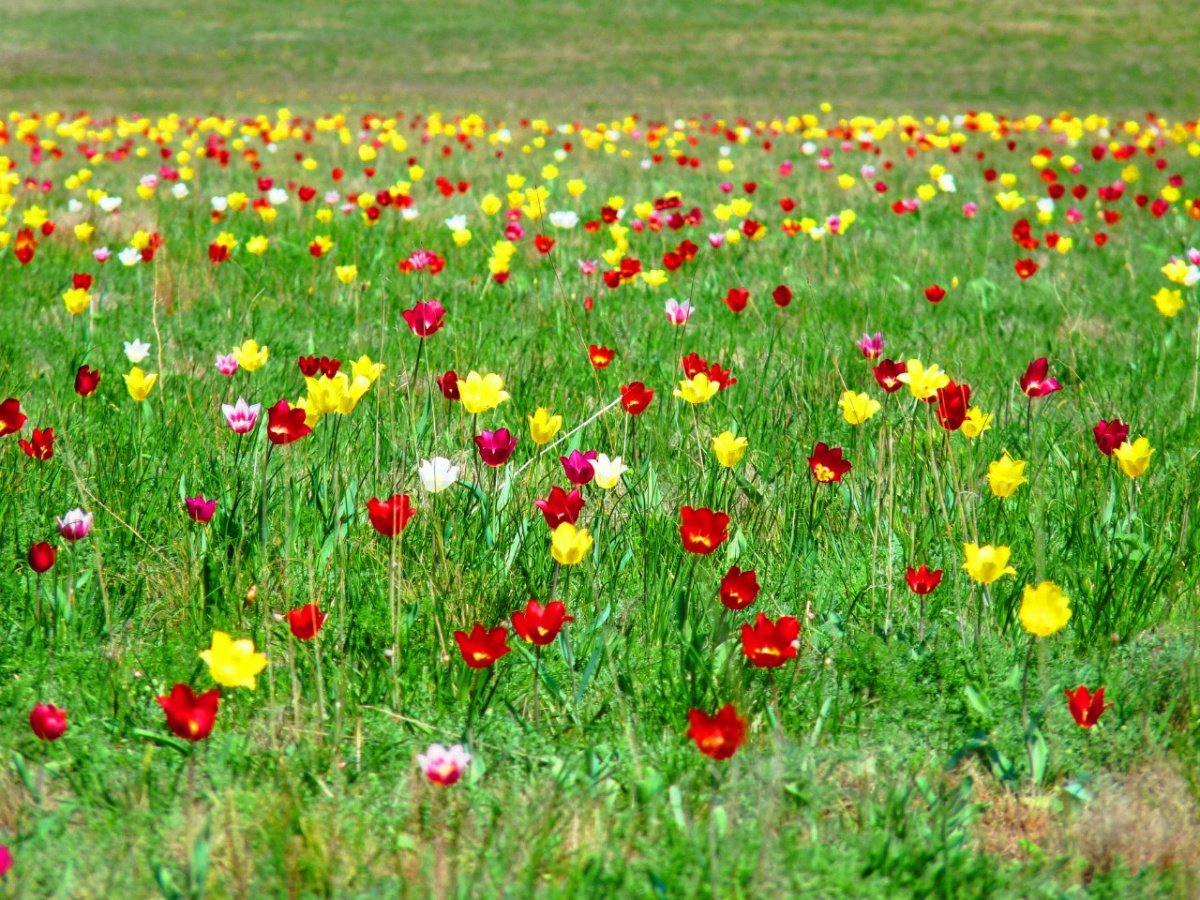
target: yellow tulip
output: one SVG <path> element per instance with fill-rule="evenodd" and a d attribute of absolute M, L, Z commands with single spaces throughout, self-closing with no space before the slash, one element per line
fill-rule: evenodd
<path fill-rule="evenodd" d="M 737 465 L 743 457 L 748 447 L 748 439 L 743 436 L 735 437 L 731 431 L 727 430 L 719 435 L 712 438 L 712 447 L 715 455 L 720 465 L 727 468 L 731 468 Z"/>
<path fill-rule="evenodd" d="M 918 400 L 922 400 L 934 397 L 939 389 L 945 387 L 949 384 L 949 376 L 936 364 L 931 364 L 927 369 L 919 359 L 909 359 L 906 364 L 906 371 L 898 376 L 898 380 L 908 385 L 912 396 Z"/>
<path fill-rule="evenodd" d="M 1072 614 L 1068 599 L 1058 584 L 1046 580 L 1036 586 L 1028 585 L 1024 588 L 1021 605 L 1018 614 L 1019 620 L 1026 631 L 1039 637 L 1048 637 L 1058 632 L 1067 624 Z"/>
<path fill-rule="evenodd" d="M 470 371 L 465 379 L 460 379 L 458 383 L 460 400 L 466 412 L 473 415 L 493 409 L 511 397 L 504 389 L 503 379 L 498 374 L 492 373 L 482 376 L 477 371 Z"/>
<path fill-rule="evenodd" d="M 551 555 L 559 563 L 563 565 L 575 565 L 582 561 L 587 555 L 593 545 L 594 541 L 586 529 L 577 529 L 575 525 L 568 522 L 562 522 L 552 533 Z"/>
<path fill-rule="evenodd" d="M 229 634 L 216 630 L 213 634 L 211 648 L 203 651 L 199 655 L 208 666 L 213 680 L 223 687 L 247 687 L 253 690 L 256 686 L 256 677 L 265 667 L 267 662 L 266 656 L 256 652 L 252 641 L 248 639 L 232 640 Z"/>
<path fill-rule="evenodd" d="M 1150 445 L 1148 439 L 1144 437 L 1139 437 L 1133 442 L 1125 441 L 1113 452 L 1122 471 L 1130 478 L 1140 477 L 1146 470 L 1154 450 Z"/>
<path fill-rule="evenodd" d="M 860 426 L 881 410 L 881 404 L 866 393 L 856 393 L 850 390 L 845 390 L 838 404 L 842 411 L 846 422 L 854 426 Z"/>
<path fill-rule="evenodd" d="M 560 430 L 563 424 L 563 419 L 561 415 L 550 415 L 548 409 L 540 407 L 528 419 L 532 439 L 536 445 L 542 446 L 550 442 Z"/>
<path fill-rule="evenodd" d="M 1008 564 L 1011 552 L 1010 548 L 1006 546 L 978 545 L 974 543 L 964 543 L 964 550 L 966 560 L 963 567 L 972 579 L 981 584 L 990 585 L 1004 575 L 1016 576 L 1016 570 Z"/>
<path fill-rule="evenodd" d="M 967 438 L 972 439 L 978 438 L 983 432 L 990 429 L 993 416 L 982 412 L 979 407 L 972 407 L 968 411 L 960 430 Z"/>
<path fill-rule="evenodd" d="M 269 349 L 266 345 L 260 347 L 255 339 L 248 339 L 239 346 L 233 349 L 232 354 L 241 368 L 249 372 L 255 371 L 262 367 L 269 359 Z"/>
<path fill-rule="evenodd" d="M 141 402 L 146 399 L 157 381 L 159 375 L 145 373 L 140 367 L 134 366 L 129 372 L 123 376 L 129 393 L 134 400 Z"/>
<path fill-rule="evenodd" d="M 63 293 L 62 298 L 67 311 L 73 316 L 81 314 L 87 310 L 91 302 L 91 296 L 85 289 L 79 288 L 73 288 Z"/>
<path fill-rule="evenodd" d="M 696 374 L 694 378 L 682 380 L 679 388 L 675 389 L 674 396 L 682 398 L 687 402 L 694 405 L 703 403 L 715 396 L 720 389 L 719 382 L 711 381 L 705 373 L 701 372 Z"/>
<path fill-rule="evenodd" d="M 1000 459 L 989 464 L 987 479 L 993 495 L 1002 499 L 1011 496 L 1020 485 L 1027 483 L 1024 473 L 1026 462 L 1012 459 L 1006 451 Z"/>

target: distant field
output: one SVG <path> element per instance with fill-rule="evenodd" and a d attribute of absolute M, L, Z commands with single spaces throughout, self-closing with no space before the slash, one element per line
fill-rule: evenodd
<path fill-rule="evenodd" d="M 118 0 L 4 0 L 0 5 L 0 97 L 10 106 L 82 106 L 98 110 L 258 110 L 265 104 L 286 103 L 295 108 L 441 106 L 452 112 L 610 114 L 636 110 L 652 115 L 713 111 L 758 114 L 808 109 L 824 99 L 858 113 L 941 112 L 949 107 L 988 106 L 1002 111 L 1070 108 L 1132 114 L 1150 109 L 1186 117 L 1199 107 L 1200 80 L 1190 76 L 1197 28 L 1193 3 L 1120 0 L 1104 4 L 957 3 L 950 0 L 827 2 L 552 2 L 540 0 L 511 4 L 450 0 L 432 6 L 415 2 L 219 0 L 204 3 Z"/>

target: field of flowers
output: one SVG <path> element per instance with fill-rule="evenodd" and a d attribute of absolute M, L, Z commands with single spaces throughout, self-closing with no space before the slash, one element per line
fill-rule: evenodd
<path fill-rule="evenodd" d="M 824 105 L 791 117 L 574 120 L 405 113 L 115 116 L 25 110 L 0 124 L 0 896 L 382 895 L 807 896 L 1190 896 L 1200 889 L 1200 696 L 1196 506 L 1200 496 L 1200 125 L 1158 117 L 1003 116 L 963 110 L 932 117 L 858 118 Z"/>

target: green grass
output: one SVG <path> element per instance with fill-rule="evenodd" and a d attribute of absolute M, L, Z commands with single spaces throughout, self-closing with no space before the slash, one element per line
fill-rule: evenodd
<path fill-rule="evenodd" d="M 1048 135 L 1019 135 L 1013 148 L 972 132 L 963 152 L 922 151 L 910 160 L 893 134 L 879 155 L 833 150 L 834 171 L 819 172 L 795 133 L 733 146 L 728 177 L 715 167 L 724 138 L 689 125 L 701 169 L 638 165 L 654 151 L 627 134 L 628 159 L 559 135 L 537 149 L 519 126 L 502 160 L 487 141 L 420 140 L 403 122 L 410 148 L 383 152 L 369 181 L 351 143 L 282 141 L 257 174 L 236 151 L 229 169 L 199 160 L 188 200 L 137 197 L 137 178 L 158 168 L 157 151 L 98 166 L 84 189 L 63 182 L 84 163 L 68 138 L 66 159 L 33 167 L 24 145 L 0 146 L 20 172 L 6 234 L 38 203 L 58 226 L 27 266 L 0 250 L 0 398 L 19 397 L 32 426 L 55 428 L 56 456 L 40 464 L 0 437 L 0 838 L 16 859 L 0 890 L 19 896 L 377 895 L 798 896 L 1192 896 L 1200 879 L 1196 635 L 1196 290 L 1176 319 L 1161 318 L 1149 298 L 1165 283 L 1160 267 L 1200 239 L 1182 201 L 1158 219 L 1132 201 L 1182 174 L 1187 198 L 1200 173 L 1184 142 L 1168 141 L 1161 173 L 1143 153 L 1114 225 L 1101 224 L 1095 190 L 1122 177 L 1123 163 L 1090 160 L 1091 133 L 1075 148 L 1088 198 L 1059 200 L 1052 225 L 1000 210 L 984 169 L 1012 173 L 1028 197 L 1047 191 L 1028 161 Z M 379 84 L 409 22 L 418 33 L 411 80 L 438 104 L 611 111 L 649 97 L 668 109 L 716 101 L 750 110 L 795 106 L 782 87 L 755 94 L 761 67 L 720 80 L 703 52 L 664 69 L 661 91 L 639 74 L 664 51 L 582 48 L 572 20 L 532 3 L 510 20 L 473 6 L 455 23 L 304 3 L 259 9 L 258 38 L 218 4 L 205 19 L 63 8 L 93 23 L 88 51 L 36 9 L 12 5 L 3 42 L 43 54 L 8 70 L 10 95 L 21 101 L 164 110 L 279 102 L 325 110 L 347 85 Z M 676 190 L 705 216 L 699 227 L 629 234 L 630 252 L 651 269 L 685 236 L 701 249 L 665 286 L 607 289 L 576 266 L 613 246 L 610 234 L 528 222 L 506 285 L 491 281 L 486 260 L 504 225 L 478 208 L 514 172 L 534 181 L 565 140 L 573 143 L 546 202 L 592 220 L 614 193 L 632 206 Z M 324 416 L 310 437 L 271 452 L 262 429 L 239 439 L 224 427 L 218 404 L 305 396 L 296 357 L 309 354 L 382 360 L 388 368 L 349 416 Z M 885 333 L 888 357 L 941 363 L 995 419 L 979 441 L 947 433 L 903 390 L 860 429 L 847 425 L 836 405 L 846 387 L 885 399 L 853 341 L 865 330 Z M 155 699 L 177 682 L 213 685 L 199 654 L 217 628 L 251 639 L 270 659 L 256 690 L 226 689 L 212 737 L 192 748 L 170 734 Z M 564 480 L 556 456 L 575 447 L 622 455 L 632 468 L 611 494 L 589 486 L 581 522 L 597 539 L 588 560 L 555 576 L 546 526 L 531 502 Z M 535 700 L 533 656 L 518 642 L 486 681 L 464 666 L 449 631 L 503 623 L 531 597 L 549 601 L 553 585 L 575 620 L 542 655 Z M 682 43 L 785 40 L 812 16 L 828 30 L 861 14 L 792 7 L 775 32 L 749 4 L 670 23 Z M 410 154 L 428 171 L 411 189 L 420 216 L 366 227 L 358 213 L 314 221 L 334 165 L 348 172 L 338 191 L 376 191 L 405 179 Z M 1015 620 L 1023 586 L 1049 579 L 1062 584 L 1075 613 L 1030 659 L 1027 729 L 1021 721 L 1027 637 Z M 744 662 L 736 626 L 762 612 L 802 619 L 799 656 L 773 675 Z M 685 737 L 688 710 L 731 702 L 749 722 L 747 743 L 729 762 L 711 762 Z M 213 223 L 209 198 L 239 189 L 257 197 L 256 174 L 318 188 L 313 205 L 291 198 L 270 225 L 248 210 Z M 512 399 L 475 421 L 439 395 L 431 376 L 447 369 L 501 373 Z M 1091 426 L 1117 415 L 1156 448 L 1147 473 L 1130 480 L 1093 445 Z M 1066 50 L 980 96 L 1022 108 L 1062 96 Z M 115 252 L 141 227 L 166 239 L 152 265 L 96 264 L 70 231 L 84 217 Z M 688 558 L 680 548 L 679 507 L 712 506 L 732 515 L 731 538 L 709 557 Z M 671 395 L 688 351 L 729 366 L 739 382 L 695 410 Z M 708 248 L 726 176 L 769 229 L 763 240 Z M 1135 109 L 1174 78 L 1117 67 L 1077 102 Z M 458 786 L 427 784 L 413 760 L 431 741 L 468 743 L 475 760 Z M 982 592 L 961 569 L 963 541 L 1010 545 L 1017 574 Z M 394 545 L 368 525 L 366 498 L 409 492 L 419 512 Z M 848 233 L 819 241 L 783 233 L 780 198 L 797 199 L 796 219 L 856 211 Z M 749 610 L 723 616 L 716 587 L 731 563 L 756 570 L 764 591 Z M 471 429 L 504 426 L 521 435 L 512 463 L 478 474 Z M 143 405 L 125 392 L 123 340 L 153 342 L 145 368 L 161 378 Z M 806 460 L 817 440 L 842 447 L 854 467 L 841 485 L 814 486 Z M 1103 685 L 1113 706 L 1090 732 L 1074 725 L 1061 691 Z M 912 80 L 871 98 L 867 108 L 970 99 L 966 80 L 939 94 Z M 447 325 L 419 351 L 399 312 L 434 296 L 447 306 Z M 564 415 L 570 440 L 536 457 L 524 419 L 540 405 Z M 266 367 L 224 379 L 212 359 L 252 336 L 271 348 Z M 436 454 L 462 464 L 462 482 L 433 501 L 419 486 L 417 461 Z M 1001 502 L 983 477 L 1004 450 L 1029 463 L 1029 483 Z M 317 656 L 278 616 L 310 601 L 330 612 Z M 1010 233 L 1019 216 L 1075 240 L 1069 254 L 1017 248 Z M 1046 355 L 1064 390 L 1028 404 L 1016 383 L 1029 360 Z M 959 187 L 900 217 L 889 206 L 929 181 L 930 165 L 945 165 Z M 35 740 L 27 716 L 38 701 L 68 709 L 70 730 L 52 745 Z M 654 6 L 601 11 L 597 27 L 643 40 Z M 748 438 L 750 452 L 731 474 L 718 468 L 707 443 L 727 427 Z M 96 514 L 96 531 L 72 547 L 55 538 L 54 518 L 78 505 Z M 96 273 L 91 312 L 73 320 L 59 298 L 75 272 Z M 470 87 L 436 84 L 447 46 L 482 68 Z M 904 567 L 924 562 L 946 574 L 923 604 L 905 588 Z M 611 402 L 634 379 L 658 392 L 636 423 Z M 441 275 L 401 275 L 395 263 L 420 247 L 447 258 Z M 57 566 L 38 581 L 24 562 L 30 543 L 57 542 Z M 219 500 L 207 529 L 188 521 L 181 500 L 199 493 Z M 671 295 L 698 304 L 686 330 L 668 326 L 661 309 Z M 802 88 L 819 63 L 789 54 L 779 84 Z M 104 373 L 97 395 L 80 401 L 71 380 L 82 362 Z M 125 198 L 120 216 L 104 216 L 84 195 L 93 186 Z M 1120 7 L 1062 22 L 1110 35 Z M 224 230 L 241 240 L 229 263 L 209 263 L 208 246 Z M 910 59 L 900 46 L 870 58 L 845 40 L 828 50 L 843 59 Z M 835 180 L 874 163 L 889 192 Z M 466 213 L 474 239 L 457 248 L 442 219 Z M 252 70 L 279 95 L 227 93 Z M 935 9 L 948 37 L 979 47 L 961 20 Z M 535 49 L 599 56 L 585 73 Z M 739 316 L 720 301 L 739 284 L 753 297 Z M 609 369 L 589 365 L 591 343 L 618 350 Z M 439 174 L 472 188 L 447 200 L 433 186 Z M 466 34 L 487 29 L 496 44 L 472 55 Z M 128 46 L 154 46 L 144 68 L 128 65 Z M 55 180 L 47 196 L 25 189 L 24 175 Z M 306 248 L 317 234 L 336 243 L 319 261 Z M 544 228 L 559 241 L 545 257 L 531 243 Z M 1041 266 L 1027 282 L 1012 267 L 1027 255 Z M 204 77 L 218 47 L 232 47 L 227 65 Z M 786 310 L 769 299 L 780 282 L 795 292 Z M 244 245 L 259 232 L 272 238 L 262 258 Z M 360 278 L 343 286 L 333 267 L 352 263 Z M 930 283 L 950 288 L 941 305 L 923 299 Z M 864 8 L 880 28 L 899 12 Z M 579 201 L 565 191 L 574 176 L 589 184 Z M 318 159 L 319 171 L 303 171 L 293 152 Z M 1149 31 L 1162 8 L 1128 25 Z"/>
<path fill-rule="evenodd" d="M 1149 109 L 1180 116 L 1194 114 L 1200 99 L 1195 79 L 1186 75 L 1196 32 L 1191 6 L 1181 1 L 1029 6 L 1008 0 L 972 4 L 969 14 L 952 0 L 826 2 L 741 0 L 721 4 L 627 0 L 605 4 L 535 0 L 500 5 L 464 0 L 439 4 L 436 15 L 419 2 L 222 0 L 199 3 L 64 0 L 49 10 L 42 3 L 8 0 L 0 16 L 0 93 L 11 106 L 81 105 L 94 110 L 256 111 L 269 103 L 322 111 L 334 105 L 388 110 L 432 104 L 451 111 L 513 116 L 533 111 L 566 117 L 619 114 L 684 115 L 711 109 L 727 114 L 756 115 L 785 112 L 826 100 L 858 113 L 940 113 L 948 106 L 982 106 L 1005 112 L 1092 110 L 1138 115 Z"/>

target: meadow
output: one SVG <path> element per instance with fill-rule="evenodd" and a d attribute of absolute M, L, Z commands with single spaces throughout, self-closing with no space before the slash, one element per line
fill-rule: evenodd
<path fill-rule="evenodd" d="M 0 897 L 417 896 L 1191 897 L 1200 893 L 1200 613 L 1195 569 L 1200 437 L 1200 126 L 1190 117 L 1198 82 L 1171 73 L 1188 35 L 1172 5 L 1051 10 L 1037 27 L 1012 17 L 989 33 L 940 4 L 726 4 L 703 16 L 678 3 L 591 11 L 529 3 L 502 19 L 469 2 L 444 21 L 402 5 L 382 22 L 368 3 L 145 8 L 123 19 L 74 0 L 53 16 L 13 0 L 0 49 L 0 259 Z M 647 76 L 664 27 L 693 52 Z M 1066 39 L 1112 65 L 1097 79 L 1058 44 Z M 990 39 L 1022 52 L 1025 69 L 979 50 Z M 1141 52 L 1134 67 L 1114 63 L 1119 29 Z M 869 21 L 883 37 L 868 53 L 846 39 Z M 389 82 L 388 52 L 407 41 L 405 78 Z M 801 53 L 821 37 L 823 70 Z M 914 40 L 947 52 L 913 57 Z"/>

